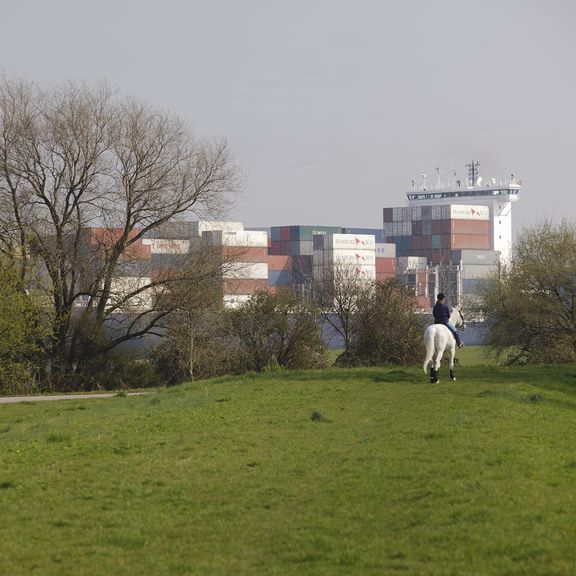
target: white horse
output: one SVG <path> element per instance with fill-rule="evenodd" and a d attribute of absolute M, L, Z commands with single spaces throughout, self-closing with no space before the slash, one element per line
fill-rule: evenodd
<path fill-rule="evenodd" d="M 424 342 L 426 350 L 426 354 L 423 366 L 424 372 L 427 373 L 428 366 L 430 365 L 430 383 L 439 383 L 438 369 L 439 371 L 442 359 L 445 353 L 448 353 L 450 373 L 450 377 L 452 381 L 456 380 L 454 369 L 454 362 L 456 343 L 454 336 L 448 327 L 442 324 L 433 324 L 426 329 L 424 335 Z M 460 310 L 455 306 L 451 311 L 450 321 L 457 327 L 464 327 L 464 321 Z"/>

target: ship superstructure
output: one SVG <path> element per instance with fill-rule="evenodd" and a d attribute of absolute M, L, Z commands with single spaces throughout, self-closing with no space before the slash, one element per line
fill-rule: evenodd
<path fill-rule="evenodd" d="M 521 186 L 521 181 L 512 174 L 509 178 L 484 180 L 478 173 L 479 162 L 473 162 L 467 165 L 469 172 L 467 179 L 459 180 L 454 174 L 449 183 L 442 181 L 441 170 L 437 168 L 437 180 L 432 186 L 428 188 L 426 175 L 422 174 L 422 181 L 418 184 L 413 180 L 411 189 L 407 194 L 409 206 L 460 205 L 466 205 L 487 206 L 489 210 L 491 244 L 490 249 L 500 252 L 500 259 L 503 264 L 510 261 L 512 249 L 512 204 L 518 200 Z"/>

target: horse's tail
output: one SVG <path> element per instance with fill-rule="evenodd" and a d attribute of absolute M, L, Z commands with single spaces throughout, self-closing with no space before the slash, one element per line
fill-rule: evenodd
<path fill-rule="evenodd" d="M 434 354 L 434 326 L 429 326 L 426 330 L 424 334 L 424 343 L 426 350 L 425 361 L 424 359 L 423 368 L 424 372 L 427 373 L 428 366 L 430 363 Z"/>

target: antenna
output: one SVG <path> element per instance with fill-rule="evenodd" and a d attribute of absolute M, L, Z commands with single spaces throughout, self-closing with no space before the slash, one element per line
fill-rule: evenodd
<path fill-rule="evenodd" d="M 472 161 L 471 163 L 466 165 L 468 169 L 469 175 L 469 180 L 471 185 L 474 186 L 477 180 L 478 175 L 478 171 L 477 169 L 480 164 L 477 162 Z"/>

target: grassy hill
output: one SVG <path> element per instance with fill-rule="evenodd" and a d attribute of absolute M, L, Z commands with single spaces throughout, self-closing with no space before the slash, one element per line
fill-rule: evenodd
<path fill-rule="evenodd" d="M 463 362 L 455 384 L 443 376 L 440 385 L 430 385 L 420 368 L 339 370 L 265 374 L 190 384 L 137 397 L 0 406 L 0 573 L 12 575 L 119 575 L 390 574 L 574 574 L 576 570 L 576 371 L 574 367 L 500 368 Z"/>

